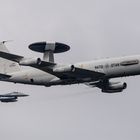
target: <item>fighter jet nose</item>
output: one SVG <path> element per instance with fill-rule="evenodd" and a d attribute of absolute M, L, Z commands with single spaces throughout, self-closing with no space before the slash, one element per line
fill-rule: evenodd
<path fill-rule="evenodd" d="M 26 94 L 25 96 L 30 96 Z"/>
<path fill-rule="evenodd" d="M 23 97 L 30 96 L 27 94 L 22 94 Z"/>

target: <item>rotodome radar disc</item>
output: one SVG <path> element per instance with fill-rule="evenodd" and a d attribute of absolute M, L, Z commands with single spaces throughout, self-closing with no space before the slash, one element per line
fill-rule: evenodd
<path fill-rule="evenodd" d="M 44 53 L 46 51 L 53 51 L 53 53 L 60 53 L 65 52 L 71 49 L 70 48 L 68 45 L 61 43 L 57 43 L 59 42 L 53 43 L 41 42 L 37 42 L 35 43 L 34 43 L 30 45 L 29 44 L 29 49 L 33 50 L 31 51 L 41 52 L 39 53 Z"/>

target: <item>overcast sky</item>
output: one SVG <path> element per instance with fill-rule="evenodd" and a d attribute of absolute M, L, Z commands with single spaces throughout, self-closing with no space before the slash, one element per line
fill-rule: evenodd
<path fill-rule="evenodd" d="M 65 43 L 71 46 L 71 50 L 67 53 L 56 55 L 55 62 L 68 63 L 84 61 L 108 57 L 112 57 L 136 54 L 140 54 L 140 0 L 55 0 L 26 0 L 22 1 L 16 0 L 0 0 L 0 40 L 14 40 L 6 44 L 11 52 L 26 56 L 40 56 L 40 54 L 33 52 L 27 48 L 29 44 L 37 41 L 60 42 Z M 0 82 L 0 93 L 5 93 L 13 91 L 19 91 L 30 95 L 29 97 L 20 99 L 17 103 L 0 104 L 0 140 L 47 140 L 94 140 L 136 140 L 140 139 L 140 92 L 139 94 L 140 89 L 139 85 L 140 81 L 140 76 L 120 79 L 117 81 L 125 81 L 128 83 L 128 87 L 123 93 L 115 94 L 102 94 L 99 89 L 92 89 L 83 85 L 63 86 L 49 87 L 51 88 L 34 86 Z"/>

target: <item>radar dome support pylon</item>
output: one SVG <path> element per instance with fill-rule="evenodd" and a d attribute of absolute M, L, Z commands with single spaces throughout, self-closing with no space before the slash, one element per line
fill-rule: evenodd
<path fill-rule="evenodd" d="M 29 50 L 30 48 L 33 52 L 34 51 L 38 52 L 43 53 L 43 60 L 47 62 L 54 62 L 54 53 L 60 53 L 65 52 L 71 49 L 70 48 L 68 45 L 56 42 L 56 43 L 39 42 L 35 42 L 37 43 L 34 43 L 30 45 L 29 46 Z"/>

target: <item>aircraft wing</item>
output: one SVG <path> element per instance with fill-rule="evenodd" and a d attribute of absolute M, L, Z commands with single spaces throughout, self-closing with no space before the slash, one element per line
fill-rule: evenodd
<path fill-rule="evenodd" d="M 91 78 L 95 80 L 96 79 L 97 79 L 102 77 L 106 74 L 98 72 L 85 69 L 76 67 L 74 68 L 75 70 L 74 71 L 64 72 L 61 74 L 60 73 L 60 78 L 62 78 L 62 79 L 66 77 L 67 78 L 73 78 L 77 79 L 86 78 Z M 59 74 L 58 72 L 57 74 Z"/>
<path fill-rule="evenodd" d="M 61 79 L 65 79 L 63 80 L 68 79 L 70 79 L 79 80 L 84 78 L 88 80 L 90 78 L 92 78 L 94 80 L 101 78 L 106 75 L 103 73 L 98 72 L 85 69 L 76 67 L 74 67 L 74 70 L 62 71 L 54 71 L 56 70 L 52 67 L 55 67 L 55 64 L 51 63 L 53 64 L 46 62 L 45 62 L 44 61 L 44 65 L 40 66 L 42 65 L 38 66 L 40 65 L 35 65 L 31 66 L 34 67 L 43 71 L 47 72 L 60 78 Z M 51 66 L 45 66 L 45 63 L 47 64 L 51 64 L 49 65 Z"/>
<path fill-rule="evenodd" d="M 85 69 L 77 67 L 74 67 L 74 71 L 69 69 L 67 72 L 67 70 L 61 71 L 54 71 L 54 68 L 57 67 L 57 64 L 50 62 L 43 61 L 40 59 L 35 60 L 31 61 L 27 59 L 27 60 L 22 56 L 17 55 L 13 54 L 0 51 L 0 57 L 13 61 L 14 61 L 20 64 L 20 65 L 29 66 L 36 68 L 49 73 L 58 77 L 61 79 L 70 79 L 79 80 L 85 78 L 90 78 L 94 80 L 98 79 L 104 76 L 106 74 L 98 72 Z M 1 75 L 0 73 L 0 77 L 8 77 L 5 75 Z"/>
<path fill-rule="evenodd" d="M 21 65 L 28 66 L 37 67 L 38 64 L 37 63 L 38 60 L 40 62 L 39 66 L 40 64 L 40 67 L 42 67 L 56 65 L 55 63 L 54 63 L 43 61 L 39 58 L 37 59 L 33 59 L 34 62 L 35 60 L 35 64 L 33 61 L 33 65 L 31 61 L 31 64 L 27 63 L 31 60 L 32 61 L 32 59 L 28 58 L 27 59 L 22 56 L 17 55 L 5 52 L 0 51 L 0 57 L 1 57 L 5 59 L 13 61 L 19 63 Z"/>

